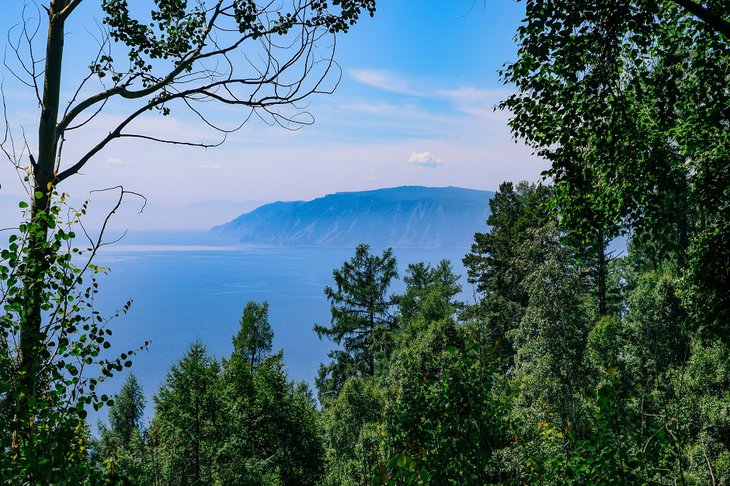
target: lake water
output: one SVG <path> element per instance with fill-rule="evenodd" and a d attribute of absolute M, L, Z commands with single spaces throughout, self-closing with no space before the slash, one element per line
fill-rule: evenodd
<path fill-rule="evenodd" d="M 354 255 L 353 248 L 315 248 L 242 246 L 201 233 L 145 232 L 127 236 L 119 243 L 105 248 L 98 256 L 96 264 L 110 267 L 111 272 L 100 279 L 99 309 L 111 314 L 129 299 L 134 300 L 130 311 L 113 322 L 112 351 L 124 352 L 149 340 L 149 348 L 134 357 L 131 371 L 136 374 L 148 398 L 146 416 L 152 415 L 151 397 L 162 382 L 169 367 L 183 355 L 193 340 L 200 338 L 216 358 L 227 357 L 232 349 L 231 337 L 237 332 L 243 307 L 250 300 L 270 302 L 269 317 L 274 333 L 274 350 L 283 349 L 290 378 L 313 383 L 318 368 L 333 344 L 321 341 L 312 330 L 314 323 L 329 324 L 329 305 L 323 293 L 324 285 L 332 285 L 332 271 Z M 420 261 L 435 263 L 444 258 L 450 259 L 457 273 L 465 275 L 461 260 L 466 250 L 395 249 L 401 274 L 408 264 Z M 124 378 L 123 373 L 104 384 L 104 391 L 115 393 Z M 98 418 L 106 419 L 106 410 L 89 418 L 93 425 Z M 395 293 L 404 288 L 400 280 L 391 288 Z M 465 295 L 471 295 L 470 289 L 462 277 Z"/>

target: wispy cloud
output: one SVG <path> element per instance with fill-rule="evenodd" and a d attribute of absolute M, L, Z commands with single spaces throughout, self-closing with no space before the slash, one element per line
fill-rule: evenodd
<path fill-rule="evenodd" d="M 455 110 L 469 115 L 481 117 L 494 117 L 494 107 L 500 100 L 504 99 L 510 94 L 509 90 L 502 88 L 489 89 L 472 86 L 461 86 L 453 87 L 445 86 L 449 81 L 421 78 L 410 78 L 386 70 L 368 69 L 354 69 L 348 73 L 358 82 L 387 92 L 443 102 L 450 103 Z M 388 107 L 381 104 L 372 104 L 369 112 L 375 113 Z"/>
<path fill-rule="evenodd" d="M 416 165 L 433 169 L 443 165 L 443 162 L 428 151 L 422 152 L 415 152 L 410 155 L 408 162 Z"/>
<path fill-rule="evenodd" d="M 409 80 L 388 71 L 373 69 L 354 69 L 349 71 L 350 75 L 357 81 L 363 84 L 375 87 L 379 89 L 396 93 L 409 95 L 422 96 L 422 94 L 416 87 L 412 86 Z"/>
<path fill-rule="evenodd" d="M 219 164 L 211 164 L 207 163 L 199 166 L 199 169 L 209 171 L 219 171 L 223 169 L 223 166 Z"/>

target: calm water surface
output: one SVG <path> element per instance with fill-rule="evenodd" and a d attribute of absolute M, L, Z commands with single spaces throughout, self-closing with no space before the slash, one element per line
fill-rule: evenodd
<path fill-rule="evenodd" d="M 110 315 L 129 299 L 134 300 L 130 311 L 113 322 L 112 351 L 123 352 L 150 340 L 149 348 L 136 356 L 131 370 L 136 374 L 148 398 L 147 417 L 152 414 L 151 397 L 162 382 L 169 366 L 180 358 L 194 339 L 200 338 L 216 358 L 227 357 L 232 349 L 231 338 L 238 331 L 240 315 L 247 300 L 268 301 L 270 305 L 269 315 L 274 334 L 274 350 L 283 349 L 290 378 L 313 383 L 318 367 L 332 346 L 328 341 L 320 341 L 312 329 L 314 323 L 329 324 L 329 305 L 323 294 L 323 287 L 332 283 L 332 270 L 351 258 L 354 252 L 352 248 L 254 247 L 240 245 L 200 233 L 136 233 L 101 252 L 95 263 L 111 268 L 111 272 L 100 279 L 100 293 L 97 299 L 99 309 Z M 408 264 L 420 261 L 435 263 L 444 258 L 450 259 L 457 273 L 465 275 L 461 260 L 465 250 L 435 250 L 395 249 L 401 274 Z M 104 384 L 104 390 L 114 394 L 123 379 L 123 374 Z M 106 410 L 90 418 L 93 424 L 99 418 L 106 419 Z M 399 281 L 392 289 L 396 293 L 403 288 Z M 462 277 L 466 295 L 471 293 Z"/>

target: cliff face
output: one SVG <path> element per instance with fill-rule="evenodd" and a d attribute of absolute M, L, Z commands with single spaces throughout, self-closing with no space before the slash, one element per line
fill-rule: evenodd
<path fill-rule="evenodd" d="M 401 187 L 360 192 L 337 193 L 310 201 L 278 202 L 264 205 L 225 224 L 211 229 L 213 233 L 238 239 L 243 242 L 251 242 L 281 245 L 331 246 L 349 247 L 365 242 L 377 247 L 466 248 L 472 243 L 474 232 L 486 230 L 485 221 L 488 215 L 488 202 L 494 193 L 454 187 L 436 188 L 405 186 Z"/>

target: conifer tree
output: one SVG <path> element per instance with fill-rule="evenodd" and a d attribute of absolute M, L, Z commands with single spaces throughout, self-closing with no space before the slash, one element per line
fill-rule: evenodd
<path fill-rule="evenodd" d="M 330 303 L 331 315 L 331 327 L 315 325 L 314 329 L 320 338 L 327 337 L 344 348 L 330 353 L 331 364 L 321 366 L 317 381 L 320 397 L 336 395 L 348 376 L 375 376 L 377 359 L 386 357 L 389 352 L 388 342 L 396 323 L 392 310 L 394 299 L 388 295 L 388 289 L 393 279 L 398 277 L 397 262 L 390 249 L 385 250 L 380 256 L 371 254 L 369 244 L 359 244 L 352 259 L 333 271 L 335 287 L 326 287 L 324 292 Z"/>
<path fill-rule="evenodd" d="M 221 399 L 225 408 L 216 458 L 218 463 L 216 480 L 221 484 L 277 484 L 286 485 L 317 484 L 323 469 L 323 452 L 314 400 L 306 385 L 289 382 L 281 351 L 270 356 L 273 334 L 267 321 L 268 305 L 249 302 L 240 321 L 241 329 L 233 339 L 234 349 L 230 359 L 224 361 L 221 388 Z"/>
<path fill-rule="evenodd" d="M 122 482 L 128 481 L 135 484 L 141 482 L 143 475 L 145 458 L 143 449 L 144 443 L 141 422 L 144 411 L 145 401 L 142 389 L 134 374 L 130 373 L 109 408 L 109 428 L 100 423 L 99 428 L 101 438 L 97 445 L 98 450 L 93 452 L 104 457 L 107 480 L 111 482 Z"/>
<path fill-rule="evenodd" d="M 442 260 L 434 267 L 422 262 L 409 264 L 403 279 L 406 286 L 406 290 L 403 295 L 398 298 L 400 317 L 403 321 L 407 321 L 418 314 L 422 314 L 428 321 L 448 317 L 461 306 L 454 298 L 462 290 L 458 282 L 460 277 L 454 273 L 451 263 L 447 260 Z"/>
<path fill-rule="evenodd" d="M 477 317 L 486 322 L 487 332 L 503 357 L 509 361 L 514 351 L 507 333 L 520 321 L 528 300 L 528 294 L 523 282 L 529 268 L 517 264 L 519 259 L 518 249 L 528 236 L 529 230 L 541 227 L 548 221 L 549 217 L 545 204 L 550 192 L 548 187 L 521 182 L 516 187 L 510 182 L 504 182 L 489 203 L 490 207 L 490 215 L 487 220 L 487 224 L 490 228 L 488 232 L 475 234 L 471 250 L 462 260 L 467 269 L 468 281 L 475 286 L 480 298 L 477 305 L 467 310 L 466 317 Z"/>
<path fill-rule="evenodd" d="M 154 397 L 156 412 L 155 422 L 159 430 L 160 447 L 164 453 L 163 476 L 167 484 L 185 486 L 211 484 L 214 472 L 214 458 L 217 447 L 217 435 L 221 432 L 220 428 L 221 406 L 218 393 L 218 384 L 220 369 L 218 362 L 209 356 L 205 347 L 200 341 L 195 341 L 180 361 L 172 366 L 167 374 L 165 382 Z"/>
<path fill-rule="evenodd" d="M 30 127 L 21 120 L 15 126 L 7 115 L 0 147 L 26 185 L 28 215 L 19 225 L 21 238 L 0 255 L 0 293 L 7 312 L 0 321 L 2 339 L 9 338 L 13 362 L 2 382 L 9 385 L 15 408 L 0 433 L 5 443 L 11 435 L 14 452 L 0 455 L 1 476 L 23 475 L 22 482 L 58 482 L 64 478 L 90 475 L 77 460 L 86 445 L 74 435 L 82 429 L 87 405 L 99 406 L 106 401 L 94 395 L 93 387 L 74 382 L 68 391 L 62 379 L 47 379 L 51 369 L 60 376 L 77 375 L 77 361 L 101 364 L 104 377 L 121 370 L 127 358 L 118 363 L 99 362 L 97 348 L 74 337 L 96 337 L 77 330 L 77 306 L 61 304 L 57 313 L 54 303 L 65 302 L 69 290 L 82 286 L 80 273 L 72 284 L 58 281 L 71 266 L 65 261 L 73 235 L 59 239 L 57 216 L 58 193 L 67 180 L 94 165 L 92 161 L 117 141 L 135 139 L 209 148 L 220 144 L 230 132 L 242 127 L 254 114 L 273 124 L 289 128 L 311 124 L 312 116 L 300 108 L 307 97 L 334 90 L 337 80 L 334 58 L 335 34 L 348 31 L 362 16 L 375 14 L 374 0 L 329 2 L 312 0 L 279 3 L 232 0 L 158 0 L 145 2 L 122 0 L 45 0 L 37 2 L 38 23 L 24 13 L 17 21 L 17 33 L 8 34 L 7 78 L 15 78 L 34 100 L 37 123 Z M 138 122 L 154 111 L 165 117 L 180 110 L 200 119 L 221 138 L 220 143 L 203 136 L 194 141 L 139 130 Z M 84 19 L 96 19 L 99 36 L 77 37 L 69 28 L 77 22 L 82 32 Z M 216 118 L 206 102 L 236 108 L 231 114 L 240 119 L 227 127 L 230 118 Z M 76 39 L 92 49 L 84 61 L 83 50 L 72 49 L 75 67 L 65 62 L 64 49 Z M 50 389 L 63 406 L 47 401 L 46 391 Z M 57 331 L 71 338 L 71 345 L 60 344 Z M 4 299 L 20 292 L 24 294 L 12 304 Z M 78 149 L 63 151 L 64 147 L 78 143 Z M 69 357 L 58 349 L 74 350 Z M 57 271 L 58 263 L 69 268 Z M 102 336 L 96 344 L 107 343 Z M 30 140 L 24 134 L 37 134 Z"/>
<path fill-rule="evenodd" d="M 259 364 L 264 357 L 270 353 L 272 346 L 273 332 L 268 321 L 268 313 L 269 305 L 267 301 L 260 304 L 249 300 L 245 307 L 240 322 L 241 327 L 238 333 L 233 340 L 235 353 L 246 356 L 250 363 L 252 368 Z"/>
<path fill-rule="evenodd" d="M 141 421 L 144 410 L 145 402 L 144 395 L 141 387 L 134 374 L 130 373 L 121 388 L 119 393 L 114 397 L 114 401 L 109 410 L 109 420 L 112 433 L 119 438 L 122 445 L 128 446 L 132 439 L 133 435 L 139 433 L 141 429 Z"/>

